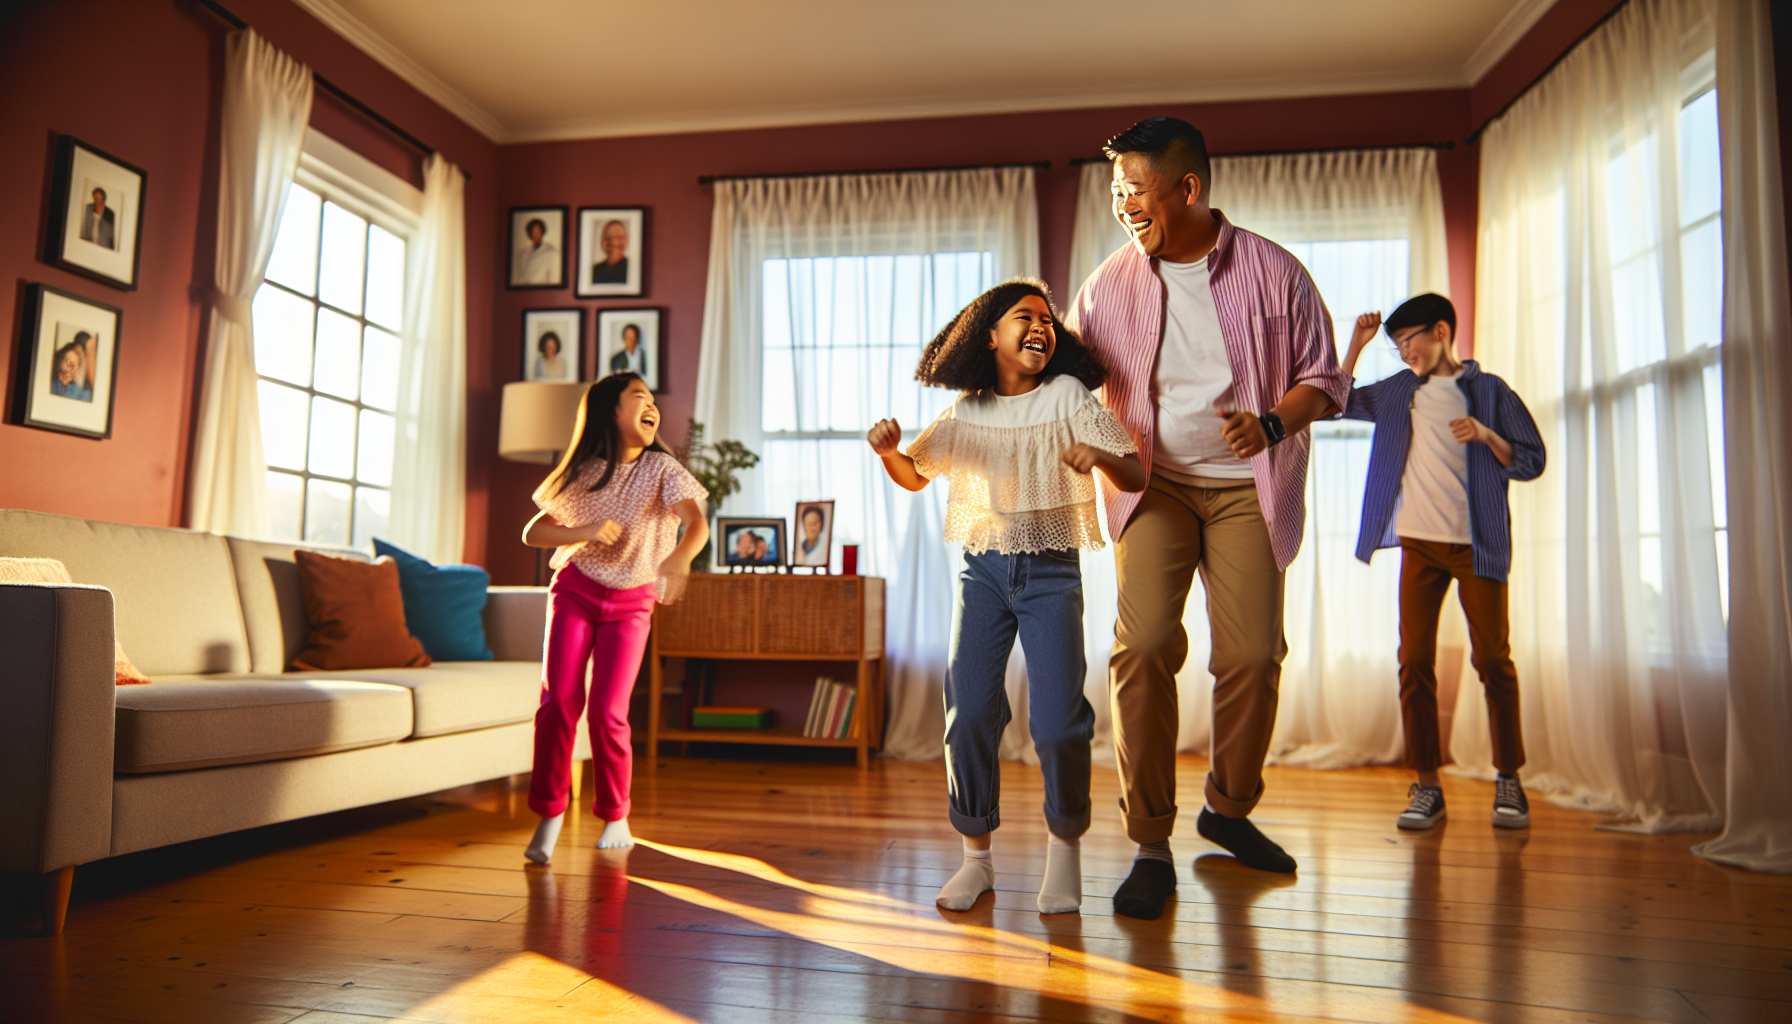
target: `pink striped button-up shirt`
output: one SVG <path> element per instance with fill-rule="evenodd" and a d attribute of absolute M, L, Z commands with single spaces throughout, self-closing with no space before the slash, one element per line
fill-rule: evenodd
<path fill-rule="evenodd" d="M 1222 230 L 1209 260 L 1210 280 L 1239 408 L 1260 415 L 1270 410 L 1298 383 L 1323 390 L 1341 410 L 1347 403 L 1352 381 L 1337 364 L 1331 319 L 1310 276 L 1294 256 L 1268 239 L 1237 228 L 1216 211 Z M 1166 290 L 1151 260 L 1129 244 L 1109 256 L 1084 285 L 1069 314 L 1069 324 L 1109 369 L 1102 400 L 1138 440 L 1140 459 L 1150 471 L 1158 411 L 1155 390 L 1155 369 L 1164 333 Z M 1285 570 L 1300 549 L 1305 519 L 1304 491 L 1311 437 L 1305 429 L 1250 460 L 1277 565 Z M 1116 491 L 1103 481 L 1102 490 L 1111 530 L 1117 539 L 1140 502 L 1141 494 Z"/>

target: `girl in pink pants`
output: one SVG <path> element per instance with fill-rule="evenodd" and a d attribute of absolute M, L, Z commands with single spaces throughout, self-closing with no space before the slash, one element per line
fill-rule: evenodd
<path fill-rule="evenodd" d="M 704 488 L 657 440 L 659 413 L 650 390 L 636 374 L 624 372 L 605 377 L 586 391 L 567 453 L 533 496 L 541 511 L 524 530 L 526 545 L 557 548 L 549 599 L 542 699 L 536 717 L 534 765 L 528 804 L 542 819 L 525 854 L 535 864 L 549 863 L 569 802 L 572 749 L 581 712 L 588 715 L 595 778 L 593 812 L 607 823 L 597 847 L 618 848 L 633 845 L 627 822 L 632 765 L 628 704 L 648 636 L 653 602 L 673 603 L 682 592 L 691 560 L 708 539 Z"/>

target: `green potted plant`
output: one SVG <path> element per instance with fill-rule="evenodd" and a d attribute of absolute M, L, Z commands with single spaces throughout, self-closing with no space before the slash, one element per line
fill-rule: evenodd
<path fill-rule="evenodd" d="M 709 509 L 712 517 L 719 513 L 726 498 L 738 492 L 741 487 L 737 472 L 757 466 L 761 458 L 736 440 L 724 440 L 711 444 L 705 440 L 705 426 L 692 418 L 688 423 L 685 443 L 674 448 L 674 455 L 709 492 Z M 693 571 L 708 571 L 710 564 L 713 542 L 704 547 L 693 561 Z"/>

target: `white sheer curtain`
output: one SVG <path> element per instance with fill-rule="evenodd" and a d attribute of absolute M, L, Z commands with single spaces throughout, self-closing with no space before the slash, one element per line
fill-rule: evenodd
<path fill-rule="evenodd" d="M 1536 482 L 1513 486 L 1512 641 L 1523 693 L 1528 782 L 1564 802 L 1617 814 L 1610 827 L 1647 832 L 1715 829 L 1724 805 L 1724 699 L 1728 674 L 1724 595 L 1726 544 L 1720 352 L 1722 222 L 1720 218 L 1711 0 L 1633 0 L 1488 129 L 1483 139 L 1476 338 L 1482 362 L 1507 379 L 1532 409 L 1550 451 L 1550 470 Z M 1452 750 L 1460 763 L 1485 765 L 1487 748 L 1459 728 Z M 1767 287 L 1784 293 L 1784 276 Z"/>
<path fill-rule="evenodd" d="M 196 529 L 255 537 L 268 536 L 267 471 L 262 444 L 253 339 L 251 304 L 268 265 L 287 192 L 300 159 L 312 101 L 313 83 L 309 68 L 277 50 L 248 28 L 231 33 L 227 39 L 220 133 L 220 174 L 215 281 L 197 427 L 189 474 L 189 525 Z"/>
<path fill-rule="evenodd" d="M 1308 519 L 1302 551 L 1288 571 L 1284 623 L 1289 645 L 1272 761 L 1327 768 L 1392 760 L 1402 752 L 1397 690 L 1398 557 L 1384 553 L 1369 567 L 1355 560 L 1354 552 L 1371 435 L 1366 423 L 1317 424 L 1308 478 Z M 1304 262 L 1333 314 L 1336 335 L 1347 340 L 1358 312 L 1390 309 L 1411 294 L 1427 291 L 1449 294 L 1444 224 L 1433 150 L 1391 149 L 1214 158 L 1213 201 L 1234 223 L 1279 242 Z M 1191 654 L 1180 676 L 1179 750 L 1203 752 L 1210 743 L 1212 677 L 1207 671 L 1209 636 L 1204 593 L 1197 578 L 1185 612 Z M 1127 238 L 1111 212 L 1108 165 L 1090 164 L 1083 171 L 1072 257 L 1072 279 L 1080 281 Z M 1094 693 L 1104 693 L 1117 604 L 1111 552 L 1085 555 L 1086 639 Z M 1377 345 L 1367 352 L 1357 374 L 1362 382 L 1377 379 L 1401 368 L 1390 347 Z M 1441 638 L 1440 670 L 1447 681 L 1463 644 L 1459 613 Z M 1111 743 L 1103 697 L 1097 737 L 1099 750 Z"/>
<path fill-rule="evenodd" d="M 439 563 L 460 562 L 463 555 L 465 499 L 465 361 L 466 341 L 464 177 L 458 167 L 435 153 L 424 161 L 423 207 L 417 229 L 407 247 L 404 324 L 389 536 L 397 544 Z"/>
<path fill-rule="evenodd" d="M 1756 870 L 1792 873 L 1792 651 L 1792 418 L 1785 396 L 1792 395 L 1792 302 L 1787 298 L 1788 272 L 1770 11 L 1765 0 L 1720 0 L 1717 10 L 1716 70 L 1721 142 L 1724 240 L 1723 376 L 1730 563 L 1729 688 L 1727 705 L 1726 816 L 1723 835 L 1694 849 L 1700 856 Z"/>
<path fill-rule="evenodd" d="M 943 390 L 922 388 L 912 380 L 921 349 L 954 313 L 983 290 L 1011 277 L 1038 275 L 1037 211 L 1032 169 L 1015 167 L 946 172 L 732 180 L 717 182 L 695 417 L 713 439 L 738 439 L 764 458 L 726 505 L 725 514 L 789 517 L 798 500 L 835 499 L 834 544 L 859 543 L 861 573 L 888 578 L 888 725 L 885 754 L 915 758 L 939 756 L 944 725 L 940 697 L 954 596 L 957 555 L 941 541 L 942 487 L 912 494 L 890 483 L 862 437 L 876 419 L 895 416 L 911 438 L 956 396 Z"/>

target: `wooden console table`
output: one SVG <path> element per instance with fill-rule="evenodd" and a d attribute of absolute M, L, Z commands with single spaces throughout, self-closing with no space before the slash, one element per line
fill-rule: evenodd
<path fill-rule="evenodd" d="M 856 748 L 859 767 L 868 767 L 870 751 L 881 747 L 884 710 L 884 580 L 876 577 L 762 574 L 729 575 L 701 573 L 691 575 L 685 596 L 673 606 L 655 605 L 650 662 L 651 691 L 647 753 L 650 772 L 661 741 L 751 743 L 819 747 Z M 664 657 L 734 660 L 834 661 L 856 663 L 857 705 L 847 738 L 803 737 L 803 723 L 786 723 L 754 730 L 664 728 L 662 722 Z"/>

